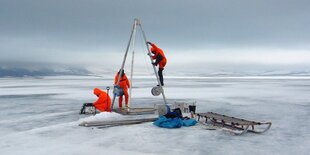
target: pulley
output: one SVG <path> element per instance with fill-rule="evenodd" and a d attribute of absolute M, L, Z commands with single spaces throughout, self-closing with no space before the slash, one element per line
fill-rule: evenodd
<path fill-rule="evenodd" d="M 160 86 L 156 86 L 152 88 L 151 92 L 153 96 L 158 96 L 163 92 L 161 87 Z"/>

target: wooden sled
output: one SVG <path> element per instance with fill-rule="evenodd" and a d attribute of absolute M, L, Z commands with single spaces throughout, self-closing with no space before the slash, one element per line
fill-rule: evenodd
<path fill-rule="evenodd" d="M 147 122 L 152 122 L 156 120 L 158 118 L 146 118 L 142 119 L 138 119 L 122 120 L 106 121 L 98 121 L 84 122 L 80 123 L 79 126 L 90 127 L 95 127 L 102 128 L 116 126 L 126 125 L 139 124 Z"/>
<path fill-rule="evenodd" d="M 241 135 L 249 131 L 249 132 L 256 133 L 263 133 L 267 131 L 271 127 L 272 123 L 270 122 L 261 122 L 251 121 L 243 119 L 237 118 L 219 114 L 212 112 L 209 112 L 205 113 L 197 113 L 198 119 L 199 122 L 203 117 L 205 120 L 205 122 L 203 123 L 207 124 L 211 121 L 211 125 L 222 128 L 225 128 L 231 130 L 234 134 L 239 135 Z"/>
<path fill-rule="evenodd" d="M 131 108 L 127 109 L 125 108 L 123 109 L 113 109 L 113 111 L 124 115 L 139 115 L 150 114 L 154 114 L 156 109 L 152 108 Z"/>

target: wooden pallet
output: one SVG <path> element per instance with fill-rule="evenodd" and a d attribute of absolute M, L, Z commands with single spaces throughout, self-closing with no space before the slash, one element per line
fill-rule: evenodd
<path fill-rule="evenodd" d="M 152 108 L 131 108 L 127 109 L 125 108 L 123 109 L 113 109 L 113 111 L 124 115 L 139 115 L 150 114 L 154 114 L 156 109 Z"/>
<path fill-rule="evenodd" d="M 245 133 L 249 131 L 249 132 L 256 133 L 262 133 L 267 131 L 271 127 L 272 123 L 270 122 L 263 122 L 251 121 L 243 119 L 232 117 L 216 113 L 212 112 L 209 112 L 205 113 L 197 113 L 198 118 L 198 122 L 199 121 L 204 118 L 204 123 L 209 124 L 210 121 L 212 125 L 218 127 L 225 128 L 229 129 L 233 131 L 240 131 L 238 132 L 234 132 L 235 134 L 240 135 Z M 262 128 L 259 129 L 257 128 L 262 126 L 264 126 L 263 130 Z"/>

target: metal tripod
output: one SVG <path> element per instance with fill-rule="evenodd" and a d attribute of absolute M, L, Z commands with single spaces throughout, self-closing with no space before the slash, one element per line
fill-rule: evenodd
<path fill-rule="evenodd" d="M 141 24 L 140 20 L 138 19 L 134 19 L 134 21 L 133 28 L 132 28 L 128 44 L 127 45 L 126 52 L 125 52 L 122 64 L 118 77 L 117 83 L 115 84 L 116 86 L 119 85 L 121 77 L 122 77 L 122 73 L 124 69 L 125 64 L 127 57 L 128 52 L 131 44 L 134 48 L 136 32 L 137 27 L 139 27 L 143 35 L 144 40 L 151 63 L 152 64 L 153 62 L 152 56 L 148 45 L 147 42 L 146 36 Z M 158 84 L 159 88 L 160 86 L 162 96 L 165 104 L 167 104 L 167 103 L 163 88 L 160 81 L 156 67 L 153 65 L 152 65 L 153 67 L 154 73 L 155 73 Z M 113 94 L 113 98 L 111 108 L 112 110 L 113 108 L 116 97 L 116 95 L 114 92 Z M 132 58 L 131 71 L 132 72 L 133 70 L 133 60 Z M 130 92 L 131 92 L 132 86 L 130 88 Z M 134 51 L 133 49 L 133 53 L 134 55 Z M 132 76 L 130 77 L 132 78 Z M 130 80 L 132 81 L 132 79 Z M 131 93 L 130 94 L 131 97 Z M 130 103 L 130 100 L 129 101 Z"/>

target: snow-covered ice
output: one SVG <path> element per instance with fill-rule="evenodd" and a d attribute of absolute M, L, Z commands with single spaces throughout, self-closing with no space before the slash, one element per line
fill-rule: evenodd
<path fill-rule="evenodd" d="M 178 101 L 196 101 L 198 112 L 204 112 L 211 111 L 233 116 L 260 121 L 271 121 L 273 124 L 270 130 L 263 134 L 246 134 L 242 136 L 235 136 L 224 131 L 217 130 L 213 131 L 203 129 L 201 126 L 185 127 L 178 129 L 167 129 L 159 128 L 149 123 L 100 129 L 94 128 L 87 128 L 78 126 L 79 122 L 87 120 L 108 119 L 121 119 L 125 116 L 113 113 L 112 114 L 102 113 L 96 116 L 80 116 L 78 112 L 83 102 L 93 102 L 96 98 L 91 92 L 94 87 L 99 87 L 103 89 L 107 86 L 112 87 L 113 79 L 94 77 L 60 77 L 28 78 L 0 78 L 0 152 L 5 155 L 14 154 L 18 155 L 67 154 L 131 154 L 135 155 L 144 154 L 190 154 L 194 155 L 217 154 L 306 154 L 310 151 L 310 95 L 310 78 L 282 77 L 253 77 L 233 78 L 227 77 L 223 78 L 185 77 L 170 77 L 165 79 L 165 91 L 169 104 Z M 152 106 L 163 101 L 161 97 L 152 97 L 150 91 L 152 86 L 156 85 L 152 78 L 139 78 L 134 81 L 132 106 L 139 107 Z"/>
<path fill-rule="evenodd" d="M 114 112 L 102 112 L 100 113 L 99 113 L 95 115 L 80 119 L 79 122 L 84 122 L 84 121 L 88 122 L 95 121 L 106 121 L 119 120 L 123 120 L 127 117 L 124 115 L 122 115 L 118 113 Z"/>

